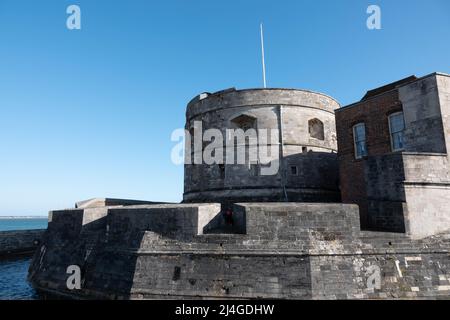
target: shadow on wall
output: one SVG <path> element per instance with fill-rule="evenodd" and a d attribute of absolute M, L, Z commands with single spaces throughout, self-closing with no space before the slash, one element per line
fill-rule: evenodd
<path fill-rule="evenodd" d="M 245 211 L 241 206 L 229 205 L 222 205 L 220 213 L 217 214 L 203 229 L 203 234 L 246 234 L 246 215 Z"/>
<path fill-rule="evenodd" d="M 340 202 L 339 179 L 339 171 L 337 153 L 310 151 L 306 151 L 303 153 L 291 155 L 284 157 L 284 167 L 286 179 L 286 188 L 293 188 L 317 190 L 317 197 L 314 202 Z"/>
<path fill-rule="evenodd" d="M 50 213 L 51 217 L 49 224 L 41 245 L 36 252 L 30 266 L 28 279 L 38 291 L 43 299 L 54 299 L 56 294 L 74 298 L 92 297 L 99 299 L 128 299 L 133 283 L 137 256 L 133 251 L 139 249 L 144 232 L 136 233 L 129 237 L 126 241 L 129 250 L 121 250 L 125 245 L 122 241 L 118 242 L 108 234 L 106 214 L 96 220 L 83 224 L 84 210 L 69 210 L 65 211 L 57 211 Z M 78 266 L 81 271 L 81 290 L 68 290 L 67 281 L 70 275 L 66 270 L 71 266 Z M 114 288 L 110 292 L 108 288 Z"/>
<path fill-rule="evenodd" d="M 235 204 L 232 214 L 234 231 L 246 234 L 244 235 L 204 234 L 213 225 L 220 226 L 230 221 L 219 205 L 210 204 L 146 206 L 100 209 L 95 212 L 88 210 L 69 210 L 52 213 L 49 227 L 42 245 L 34 258 L 30 272 L 30 279 L 37 288 L 47 289 L 46 293 L 56 293 L 73 297 L 102 299 L 199 298 L 310 298 L 313 293 L 310 258 L 302 254 L 282 255 L 279 250 L 288 250 L 292 253 L 293 246 L 300 245 L 299 250 L 310 250 L 312 243 L 324 242 L 352 243 L 359 225 L 356 207 L 339 204 L 287 204 Z M 68 291 L 66 284 L 68 277 L 66 270 L 69 265 L 78 265 L 81 269 L 81 291 Z M 239 255 L 235 250 L 267 250 L 274 254 Z M 278 278 L 274 286 L 274 277 Z"/>
<path fill-rule="evenodd" d="M 339 186 L 338 162 L 337 153 L 310 151 L 285 156 L 280 167 L 278 160 L 266 164 L 236 165 L 198 165 L 186 168 L 184 203 L 222 203 L 224 206 L 239 202 L 341 202 Z"/>
<path fill-rule="evenodd" d="M 364 176 L 367 187 L 367 204 L 361 204 L 368 206 L 362 210 L 367 210 L 368 216 L 368 225 L 363 227 L 364 230 L 402 233 L 406 233 L 406 225 L 405 216 L 407 212 L 406 196 L 404 187 L 405 177 L 405 167 L 402 153 L 396 153 L 385 155 L 368 157 L 364 164 Z"/>
<path fill-rule="evenodd" d="M 55 293 L 72 297 L 103 299 L 130 299 L 132 290 L 143 290 L 150 287 L 157 291 L 158 286 L 167 284 L 177 278 L 177 268 L 183 267 L 186 257 L 176 258 L 163 253 L 165 248 L 173 246 L 178 248 L 191 243 L 206 230 L 221 213 L 220 204 L 178 205 L 140 206 L 117 208 L 77 209 L 51 212 L 49 225 L 41 245 L 36 252 L 29 270 L 29 280 L 41 294 L 43 298 L 52 298 Z M 67 273 L 69 266 L 78 266 L 81 271 L 81 290 L 68 290 L 67 281 L 71 275 Z M 235 218 L 237 230 L 243 230 L 243 215 L 236 214 Z"/>

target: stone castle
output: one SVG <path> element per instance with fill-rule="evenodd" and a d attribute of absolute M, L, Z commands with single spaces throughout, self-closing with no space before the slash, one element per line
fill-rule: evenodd
<path fill-rule="evenodd" d="M 266 163 L 251 159 L 242 164 L 193 162 L 185 164 L 185 190 L 183 204 L 173 204 L 113 199 L 95 199 L 77 203 L 75 208 L 49 212 L 49 226 L 30 266 L 29 279 L 42 294 L 76 298 L 124 299 L 393 299 L 425 299 L 450 298 L 450 176 L 448 149 L 450 145 L 450 74 L 434 73 L 420 78 L 410 77 L 367 92 L 361 101 L 345 107 L 329 96 L 304 90 L 274 89 L 227 90 L 199 95 L 188 104 L 185 129 L 193 136 L 210 128 L 219 128 L 228 139 L 226 129 L 268 129 L 276 132 L 277 140 L 268 143 L 277 150 Z M 70 265 L 81 269 L 81 287 L 73 289 L 67 285 Z M 206 145 L 187 140 L 186 158 L 194 158 Z M 270 176 L 262 174 L 264 168 L 276 162 L 280 170 Z M 245 139 L 232 148 L 251 147 L 252 141 Z"/>

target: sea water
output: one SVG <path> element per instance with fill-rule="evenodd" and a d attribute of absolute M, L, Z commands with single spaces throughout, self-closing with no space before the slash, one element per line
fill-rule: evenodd
<path fill-rule="evenodd" d="M 47 218 L 20 218 L 16 219 L 12 218 L 4 218 L 0 217 L 0 231 L 9 231 L 22 230 L 47 229 Z"/>
<path fill-rule="evenodd" d="M 38 297 L 35 291 L 30 285 L 27 280 L 28 269 L 31 261 L 31 257 L 16 256 L 18 257 L 0 258 L 0 300 L 33 300 L 38 298 Z M 19 219 L 0 219 L 0 231 L 28 230 L 35 229 L 47 229 L 47 218 Z"/>

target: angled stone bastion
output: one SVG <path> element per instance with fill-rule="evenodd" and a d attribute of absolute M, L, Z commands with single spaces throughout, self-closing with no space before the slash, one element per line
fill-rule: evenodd
<path fill-rule="evenodd" d="M 73 298 L 120 299 L 254 299 L 361 299 L 448 298 L 450 294 L 450 235 L 446 234 L 415 241 L 403 235 L 359 231 L 359 215 L 357 206 L 340 204 L 271 203 L 237 203 L 233 208 L 235 219 L 234 224 L 228 234 L 210 233 L 211 227 L 222 214 L 220 204 L 171 204 L 103 207 L 54 211 L 50 213 L 48 229 L 30 267 L 29 279 L 41 293 Z M 67 288 L 68 266 L 79 265 L 81 272 L 81 288 L 72 290 Z"/>

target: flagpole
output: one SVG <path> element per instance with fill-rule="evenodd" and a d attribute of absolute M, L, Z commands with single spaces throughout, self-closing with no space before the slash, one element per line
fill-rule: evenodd
<path fill-rule="evenodd" d="M 265 89 L 266 87 L 266 75 L 265 60 L 264 43 L 263 25 L 261 22 L 260 26 L 261 40 L 262 59 L 263 77 L 263 83 Z"/>

